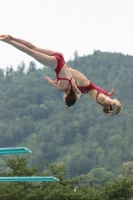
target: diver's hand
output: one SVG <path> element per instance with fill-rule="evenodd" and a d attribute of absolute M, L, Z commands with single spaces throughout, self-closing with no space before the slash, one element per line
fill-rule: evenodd
<path fill-rule="evenodd" d="M 114 94 L 115 90 L 112 88 L 108 94 L 110 96 Z"/>

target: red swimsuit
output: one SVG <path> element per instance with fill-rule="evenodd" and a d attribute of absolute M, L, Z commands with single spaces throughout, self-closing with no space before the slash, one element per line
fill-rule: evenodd
<path fill-rule="evenodd" d="M 58 76 L 60 71 L 64 65 L 65 63 L 65 61 L 63 55 L 57 52 L 55 53 L 51 56 L 55 56 L 57 60 L 57 66 L 55 70 L 56 74 L 57 82 L 57 84 L 59 80 L 67 80 L 68 82 L 68 86 L 66 90 L 68 89 L 69 86 L 69 84 L 72 90 L 72 77 L 69 79 L 65 78 L 61 78 Z"/>
<path fill-rule="evenodd" d="M 107 92 L 101 88 L 95 85 L 91 82 L 90 83 L 88 86 L 77 86 L 77 87 L 81 92 L 82 93 L 87 93 L 91 90 L 93 89 L 97 90 L 97 94 L 96 97 L 97 103 L 103 106 L 102 104 L 98 102 L 98 95 L 101 93 L 107 95 L 105 96 L 109 96 Z M 105 105 L 104 107 L 106 107 Z"/>

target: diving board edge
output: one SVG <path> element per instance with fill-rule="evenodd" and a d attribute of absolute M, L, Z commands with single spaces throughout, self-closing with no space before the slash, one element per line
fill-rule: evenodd
<path fill-rule="evenodd" d="M 14 148 L 10 147 L 6 147 L 8 148 L 0 148 L 0 154 L 13 154 L 26 153 L 31 153 L 33 152 L 25 147 L 12 147 Z"/>

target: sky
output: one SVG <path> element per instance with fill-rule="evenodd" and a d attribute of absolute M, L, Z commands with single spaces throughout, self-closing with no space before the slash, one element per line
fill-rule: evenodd
<path fill-rule="evenodd" d="M 65 60 L 73 59 L 74 52 L 77 51 L 79 56 L 82 56 L 92 54 L 96 49 L 105 52 L 117 52 L 130 55 L 133 55 L 133 21 L 132 0 L 0 0 L 0 34 L 9 34 L 15 37 L 23 39 L 28 41 L 39 47 L 54 50 L 63 53 Z M 28 65 L 30 61 L 34 59 L 24 53 L 5 43 L 0 41 L 0 68 L 5 69 L 11 65 L 12 65 L 15 70 L 19 64 L 23 61 Z M 42 65 L 36 62 L 37 67 L 42 67 Z"/>

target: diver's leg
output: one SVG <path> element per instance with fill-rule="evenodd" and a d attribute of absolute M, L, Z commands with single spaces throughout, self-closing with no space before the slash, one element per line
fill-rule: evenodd
<path fill-rule="evenodd" d="M 31 43 L 25 40 L 13 37 L 10 35 L 0 35 L 4 37 L 9 37 L 9 39 L 21 44 L 22 44 L 29 48 L 34 50 L 35 51 L 42 53 L 43 53 L 50 56 L 54 54 L 56 51 L 51 50 L 47 49 L 44 49 L 37 47 Z"/>
<path fill-rule="evenodd" d="M 56 56 L 49 56 L 43 53 L 38 52 L 33 49 L 29 48 L 26 46 L 22 44 L 18 43 L 17 42 L 13 40 L 8 37 L 6 37 L 1 41 L 3 41 L 11 45 L 21 51 L 29 55 L 42 64 L 45 65 L 54 69 L 57 67 L 57 61 L 55 57 Z"/>

